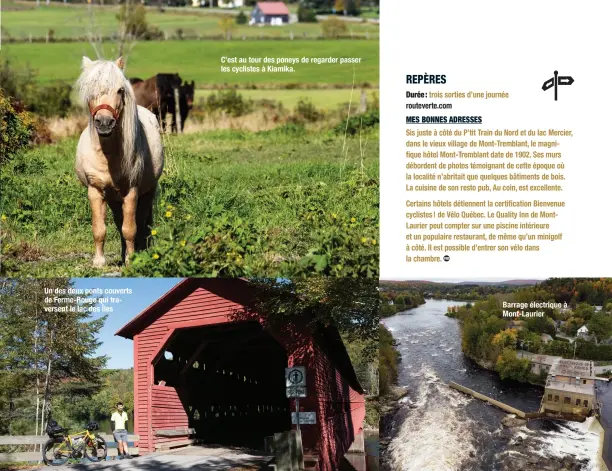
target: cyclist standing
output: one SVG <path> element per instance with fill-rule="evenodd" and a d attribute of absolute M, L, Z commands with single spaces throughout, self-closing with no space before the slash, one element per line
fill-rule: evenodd
<path fill-rule="evenodd" d="M 119 401 L 116 405 L 116 409 L 113 413 L 110 420 L 114 423 L 113 434 L 118 447 L 118 459 L 124 459 L 122 458 L 130 459 L 133 457 L 129 454 L 128 439 L 128 434 L 126 426 L 126 422 L 128 421 L 128 416 L 124 409 L 123 403 Z"/>

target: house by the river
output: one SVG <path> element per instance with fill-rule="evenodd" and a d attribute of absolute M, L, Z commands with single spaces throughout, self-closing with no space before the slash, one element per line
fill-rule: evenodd
<path fill-rule="evenodd" d="M 547 373 L 544 396 L 542 400 L 540 412 L 559 414 L 572 417 L 589 415 L 596 406 L 596 394 L 595 385 L 596 375 L 593 361 L 564 359 L 558 356 L 539 355 L 523 351 L 517 351 L 517 357 L 528 359 L 531 365 L 531 372 L 538 375 Z"/>

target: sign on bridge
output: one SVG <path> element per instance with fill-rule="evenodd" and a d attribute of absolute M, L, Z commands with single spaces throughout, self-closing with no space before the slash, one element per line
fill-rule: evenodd
<path fill-rule="evenodd" d="M 302 398 L 307 396 L 306 391 L 306 387 L 299 386 L 297 387 L 287 387 L 286 390 L 286 394 L 287 398 L 298 398 L 302 397 Z"/>
<path fill-rule="evenodd" d="M 285 370 L 286 382 L 286 386 L 289 387 L 306 386 L 306 378 L 305 367 L 297 366 L 299 367 L 286 368 Z"/>
<path fill-rule="evenodd" d="M 288 398 L 293 398 L 306 397 L 306 376 L 305 367 L 297 366 L 299 367 L 285 368 L 286 388 L 286 394 Z"/>
<path fill-rule="evenodd" d="M 314 412 L 300 412 L 299 415 L 299 424 L 303 425 L 306 424 L 316 424 L 316 413 Z M 297 418 L 297 414 L 296 412 L 292 412 L 292 424 L 296 424 L 298 423 Z"/>

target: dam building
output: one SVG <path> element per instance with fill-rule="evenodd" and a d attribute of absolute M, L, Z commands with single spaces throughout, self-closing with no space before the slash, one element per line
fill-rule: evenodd
<path fill-rule="evenodd" d="M 595 382 L 596 378 L 593 361 L 564 359 L 558 356 L 538 355 L 522 351 L 517 351 L 517 357 L 529 359 L 532 373 L 537 374 L 547 373 L 547 377 L 544 394 L 539 412 L 557 414 L 573 417 L 590 415 L 593 410 L 597 409 Z"/>
<path fill-rule="evenodd" d="M 542 403 L 543 412 L 549 412 L 581 416 L 589 415 L 596 405 L 595 378 L 593 361 L 560 359 L 553 364 L 546 382 L 544 397 Z"/>

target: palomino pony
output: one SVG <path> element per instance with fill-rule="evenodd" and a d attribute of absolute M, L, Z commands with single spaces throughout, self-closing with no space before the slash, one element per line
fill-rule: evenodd
<path fill-rule="evenodd" d="M 122 261 L 128 263 L 131 253 L 146 248 L 153 216 L 153 202 L 158 181 L 163 169 L 163 146 L 157 120 L 151 112 L 137 105 L 132 86 L 123 74 L 124 61 L 120 57 L 116 62 L 99 60 L 93 61 L 83 56 L 81 74 L 76 83 L 76 87 L 81 99 L 89 111 L 89 125 L 82 133 L 77 147 L 75 168 L 79 180 L 87 187 L 92 213 L 92 225 L 95 247 L 94 266 L 100 267 L 105 264 L 104 247 L 106 232 L 105 220 L 107 203 L 112 210 L 115 223 L 121 235 L 122 249 Z"/>

